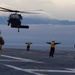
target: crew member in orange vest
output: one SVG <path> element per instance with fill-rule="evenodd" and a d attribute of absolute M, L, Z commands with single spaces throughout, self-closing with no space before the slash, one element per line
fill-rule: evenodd
<path fill-rule="evenodd" d="M 59 43 L 55 43 L 55 41 L 50 41 L 52 42 L 48 42 L 46 43 L 51 45 L 51 46 L 49 54 L 49 58 L 51 55 L 53 58 L 55 50 L 55 45 L 57 44 L 61 44 Z"/>
<path fill-rule="evenodd" d="M 29 42 L 25 43 L 27 44 L 27 51 L 31 50 L 30 49 L 30 45 L 33 44 Z"/>

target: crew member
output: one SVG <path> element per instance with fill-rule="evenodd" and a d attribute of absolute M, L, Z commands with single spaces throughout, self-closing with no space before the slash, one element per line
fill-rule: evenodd
<path fill-rule="evenodd" d="M 0 50 L 2 50 L 2 45 L 4 45 L 4 40 L 0 34 Z"/>
<path fill-rule="evenodd" d="M 48 42 L 46 43 L 51 45 L 51 46 L 49 54 L 49 58 L 51 55 L 53 58 L 55 50 L 55 45 L 57 44 L 61 44 L 59 43 L 55 43 L 55 41 L 50 41 L 52 42 Z"/>
<path fill-rule="evenodd" d="M 75 45 L 74 46 L 75 48 Z"/>
<path fill-rule="evenodd" d="M 27 51 L 31 50 L 30 49 L 30 45 L 33 44 L 29 42 L 25 43 L 27 44 Z"/>

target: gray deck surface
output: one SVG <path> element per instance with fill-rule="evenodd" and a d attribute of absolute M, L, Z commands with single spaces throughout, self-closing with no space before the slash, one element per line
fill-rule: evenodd
<path fill-rule="evenodd" d="M 3 49 L 0 53 L 1 54 L 0 59 L 0 75 L 75 75 L 75 61 L 74 56 L 75 58 L 75 52 L 73 51 L 56 51 L 54 57 L 49 57 L 49 51 L 47 50 L 48 51 L 33 50 L 27 51 L 23 49 Z"/>

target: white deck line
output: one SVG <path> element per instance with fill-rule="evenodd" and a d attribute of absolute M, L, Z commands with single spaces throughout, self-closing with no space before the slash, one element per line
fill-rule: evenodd
<path fill-rule="evenodd" d="M 75 69 L 66 68 L 68 69 L 66 70 L 67 69 L 63 70 L 49 70 L 45 69 L 47 70 L 41 69 L 37 70 L 39 69 L 23 69 L 15 66 L 4 64 L 6 66 L 13 69 L 25 72 L 32 73 L 36 75 L 46 75 L 41 73 L 44 72 L 50 72 L 63 73 L 71 73 L 75 74 Z"/>
<path fill-rule="evenodd" d="M 44 62 L 34 60 L 28 59 L 17 57 L 6 55 L 0 55 L 3 57 L 14 59 L 19 60 L 25 62 L 29 62 L 40 63 L 46 63 Z"/>

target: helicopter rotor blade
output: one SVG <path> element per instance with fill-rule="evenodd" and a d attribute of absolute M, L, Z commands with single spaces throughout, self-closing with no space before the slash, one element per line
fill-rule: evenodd
<path fill-rule="evenodd" d="M 1 10 L 0 11 L 11 12 L 20 12 L 16 10 L 7 9 L 7 8 L 0 7 L 0 9 L 3 9 Z"/>
<path fill-rule="evenodd" d="M 32 14 L 40 14 L 38 13 L 27 11 L 23 11 L 13 10 L 1 7 L 0 8 L 1 9 L 3 10 L 0 10 L 0 11 L 9 12 L 21 13 Z M 34 11 L 43 11 L 41 10 L 31 10 Z"/>
<path fill-rule="evenodd" d="M 39 10 L 26 10 L 29 11 L 44 11 L 41 9 L 37 9 Z"/>
<path fill-rule="evenodd" d="M 8 11 L 11 12 L 21 13 L 30 14 L 39 14 L 37 13 L 32 12 L 24 11 L 12 10 L 13 11 Z"/>
<path fill-rule="evenodd" d="M 1 7 L 0 8 L 1 9 L 2 9 L 9 12 L 13 12 L 13 10 Z"/>
<path fill-rule="evenodd" d="M 0 10 L 0 11 L 7 12 L 9 11 L 6 10 Z"/>

